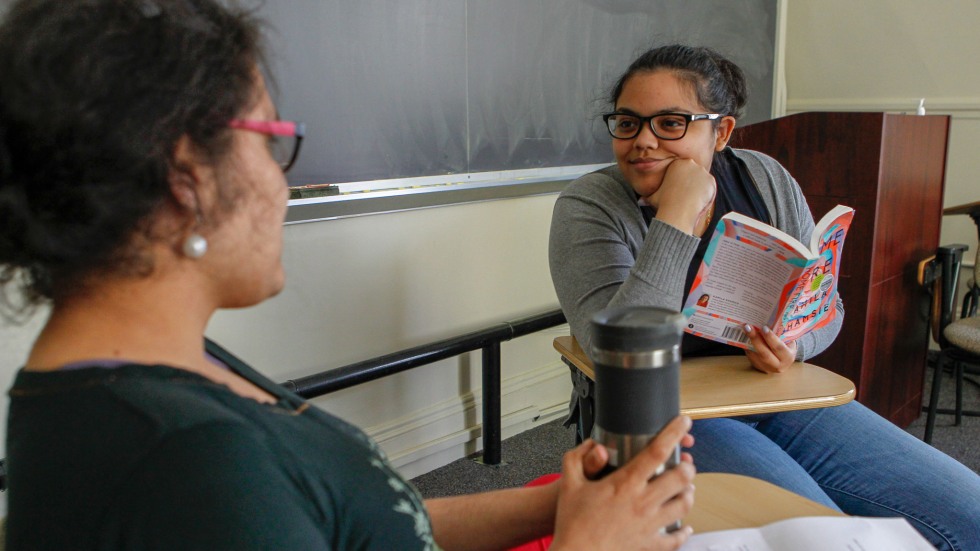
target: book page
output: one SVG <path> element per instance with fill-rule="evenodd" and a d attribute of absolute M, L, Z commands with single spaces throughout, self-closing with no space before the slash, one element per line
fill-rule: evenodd
<path fill-rule="evenodd" d="M 840 279 L 840 261 L 844 239 L 854 214 L 853 208 L 839 205 L 826 214 L 814 228 L 809 249 L 782 231 L 738 213 L 728 213 L 719 220 L 682 310 L 688 319 L 685 331 L 690 334 L 744 348 L 752 348 L 743 329 L 745 324 L 770 328 L 785 342 L 794 340 L 806 333 L 830 323 L 836 317 L 837 285 Z"/>
<path fill-rule="evenodd" d="M 935 551 L 934 547 L 903 518 L 835 517 L 803 517 L 776 522 L 759 528 L 727 530 L 695 534 L 681 547 L 680 551 Z"/>
<path fill-rule="evenodd" d="M 703 291 L 721 300 L 715 306 L 715 311 L 719 314 L 744 320 L 749 323 L 757 324 L 770 322 L 773 305 L 773 297 L 778 295 L 787 279 L 791 276 L 793 268 L 769 252 L 737 240 L 722 239 L 715 254 L 714 277 L 704 285 Z"/>
<path fill-rule="evenodd" d="M 787 283 L 795 281 L 802 269 L 799 264 L 806 263 L 778 238 L 724 217 L 719 223 L 710 243 L 683 312 L 688 318 L 686 332 L 745 348 L 749 344 L 742 327 L 747 323 L 756 326 L 774 326 L 784 308 L 782 298 L 787 295 Z"/>

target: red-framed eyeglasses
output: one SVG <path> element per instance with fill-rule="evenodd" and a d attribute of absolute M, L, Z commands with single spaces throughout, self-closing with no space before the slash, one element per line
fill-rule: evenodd
<path fill-rule="evenodd" d="M 232 119 L 228 124 L 232 128 L 251 131 L 261 133 L 270 136 L 269 145 L 270 151 L 273 157 L 282 167 L 283 172 L 287 172 L 293 165 L 297 159 L 305 132 L 305 126 L 302 122 L 272 120 L 264 121 L 254 120 Z"/>

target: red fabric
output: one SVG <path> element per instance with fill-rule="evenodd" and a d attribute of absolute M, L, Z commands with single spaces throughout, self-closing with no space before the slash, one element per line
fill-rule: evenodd
<path fill-rule="evenodd" d="M 547 551 L 553 540 L 553 535 L 549 535 L 539 539 L 531 541 L 511 549 L 508 551 Z M 524 485 L 527 487 L 539 486 L 546 485 L 560 478 L 561 474 L 548 474 L 540 477 Z"/>
<path fill-rule="evenodd" d="M 526 487 L 530 487 L 547 485 L 561 477 L 561 473 L 556 473 L 554 474 L 550 474 L 544 475 L 536 479 L 531 481 L 524 486 Z"/>

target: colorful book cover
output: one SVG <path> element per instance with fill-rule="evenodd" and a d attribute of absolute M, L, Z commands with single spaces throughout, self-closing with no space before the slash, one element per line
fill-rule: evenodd
<path fill-rule="evenodd" d="M 795 340 L 807 332 L 826 325 L 836 316 L 837 287 L 843 243 L 854 213 L 853 209 L 838 204 L 816 224 L 809 248 L 782 231 L 737 213 L 729 213 L 718 222 L 682 312 L 688 317 L 686 332 L 742 348 L 749 348 L 750 344 L 743 328 L 745 324 L 769 327 L 785 341 Z"/>

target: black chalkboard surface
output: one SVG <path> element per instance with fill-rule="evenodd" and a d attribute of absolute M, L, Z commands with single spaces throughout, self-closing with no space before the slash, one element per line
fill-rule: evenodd
<path fill-rule="evenodd" d="M 777 0 L 265 0 L 258 13 L 268 21 L 272 71 L 278 87 L 274 95 L 283 118 L 307 122 L 307 135 L 299 161 L 289 175 L 291 185 L 353 182 L 593 164 L 611 162 L 609 140 L 597 115 L 608 108 L 606 91 L 634 57 L 651 46 L 674 42 L 711 46 L 741 65 L 749 81 L 750 104 L 741 125 L 771 118 Z"/>

